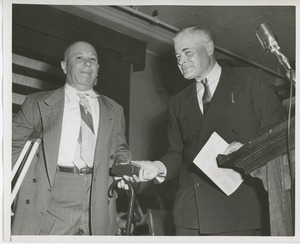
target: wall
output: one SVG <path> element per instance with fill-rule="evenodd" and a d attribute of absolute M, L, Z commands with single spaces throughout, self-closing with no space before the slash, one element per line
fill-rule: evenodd
<path fill-rule="evenodd" d="M 153 160 L 157 159 L 165 153 L 167 149 L 167 133 L 166 129 L 167 125 L 167 105 L 170 96 L 187 84 L 182 78 L 175 63 L 175 58 L 169 59 L 164 59 L 149 51 L 147 51 L 146 58 L 146 62 L 144 71 L 134 72 L 131 73 L 130 93 L 129 134 L 129 146 L 133 155 L 133 159 L 140 160 Z"/>
<path fill-rule="evenodd" d="M 134 160 L 156 160 L 166 153 L 168 145 L 167 138 L 167 108 L 169 97 L 176 93 L 184 87 L 189 84 L 189 81 L 184 80 L 177 67 L 173 56 L 170 58 L 162 58 L 148 51 L 146 52 L 146 62 L 144 71 L 134 72 L 131 73 L 130 92 L 129 132 L 129 147 L 132 153 Z M 175 193 L 177 191 L 178 183 L 177 178 L 162 184 L 153 184 L 153 182 L 141 183 L 138 191 L 140 204 L 144 207 L 155 209 L 157 208 L 172 209 L 174 201 Z"/>

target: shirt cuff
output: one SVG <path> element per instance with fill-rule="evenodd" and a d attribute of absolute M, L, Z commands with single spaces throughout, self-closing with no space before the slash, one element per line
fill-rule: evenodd
<path fill-rule="evenodd" d="M 160 161 L 155 161 L 158 165 L 159 163 L 159 167 L 163 168 L 163 173 L 161 173 L 154 179 L 154 183 L 157 184 L 163 183 L 165 180 L 167 172 L 167 169 L 165 165 Z"/>

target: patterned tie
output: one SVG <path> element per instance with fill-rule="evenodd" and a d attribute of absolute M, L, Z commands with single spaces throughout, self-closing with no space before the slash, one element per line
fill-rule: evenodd
<path fill-rule="evenodd" d="M 204 87 L 204 91 L 202 99 L 203 107 L 203 114 L 207 113 L 206 112 L 212 97 L 211 98 L 211 94 L 209 86 L 207 82 L 207 79 L 205 78 L 202 80 L 201 81 Z"/>
<path fill-rule="evenodd" d="M 89 94 L 85 93 L 78 93 L 79 98 L 80 96 L 80 100 L 79 104 L 80 106 L 81 120 L 81 124 L 78 142 L 81 145 L 80 156 L 86 164 L 90 167 L 94 166 L 93 165 L 96 141 L 94 129 L 90 106 L 88 101 L 86 97 Z"/>

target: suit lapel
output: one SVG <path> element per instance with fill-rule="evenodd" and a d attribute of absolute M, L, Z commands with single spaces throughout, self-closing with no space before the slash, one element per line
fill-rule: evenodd
<path fill-rule="evenodd" d="M 201 126 L 202 126 L 203 116 L 199 107 L 199 105 L 197 97 L 196 85 L 195 83 L 188 88 L 190 88 L 185 97 L 184 96 L 182 100 L 180 100 L 180 104 L 182 108 L 183 113 L 188 121 L 190 123 L 196 128 L 194 129 L 200 130 Z"/>
<path fill-rule="evenodd" d="M 232 99 L 232 95 L 236 93 L 238 88 L 236 80 L 232 74 L 228 69 L 223 68 L 219 83 L 216 89 L 206 114 L 203 119 L 202 128 L 199 130 L 198 139 L 195 155 L 196 155 L 206 142 L 214 131 L 218 123 L 222 123 L 222 117 L 226 114 L 227 110 L 233 103 Z"/>
<path fill-rule="evenodd" d="M 43 143 L 45 158 L 46 168 L 48 172 L 49 181 L 50 185 L 52 185 L 56 168 L 58 158 L 58 154 L 60 141 L 61 130 L 64 106 L 64 87 L 55 90 L 45 101 L 39 101 L 39 106 L 42 119 L 43 127 Z"/>

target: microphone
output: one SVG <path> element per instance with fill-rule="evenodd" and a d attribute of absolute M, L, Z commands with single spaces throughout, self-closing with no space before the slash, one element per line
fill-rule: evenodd
<path fill-rule="evenodd" d="M 268 52 L 269 50 L 272 54 L 275 51 L 280 49 L 280 48 L 277 41 L 278 41 L 277 37 L 273 32 L 271 29 L 270 25 L 267 23 L 262 23 L 256 30 L 256 35 L 262 46 L 264 50 L 264 51 Z"/>
<path fill-rule="evenodd" d="M 289 62 L 288 58 L 279 51 L 280 49 L 278 42 L 277 36 L 275 35 L 271 29 L 270 25 L 266 22 L 266 23 L 261 24 L 257 27 L 256 31 L 256 35 L 264 50 L 264 51 L 274 53 L 280 63 L 284 68 L 287 73 L 286 74 L 290 81 L 295 85 L 295 76 L 294 71 L 290 65 Z"/>

